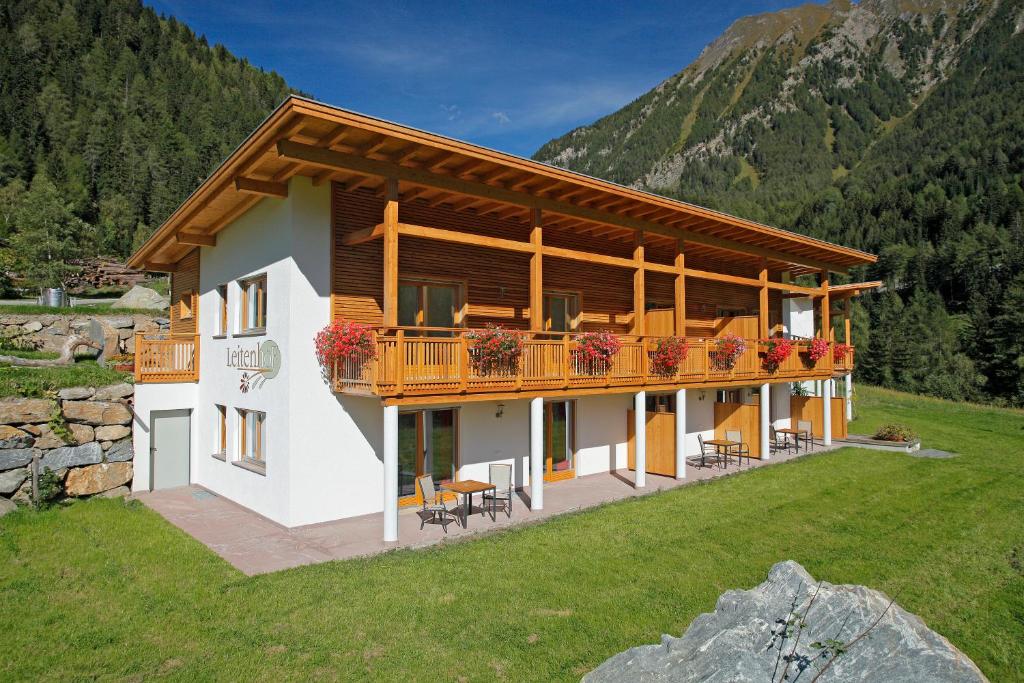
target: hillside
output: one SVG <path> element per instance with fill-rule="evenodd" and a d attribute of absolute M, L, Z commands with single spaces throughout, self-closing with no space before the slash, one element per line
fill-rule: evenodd
<path fill-rule="evenodd" d="M 174 18 L 162 18 L 136 0 L 10 0 L 0 4 L 0 238 L 15 244 L 19 233 L 27 243 L 46 232 L 57 242 L 55 252 L 64 257 L 100 253 L 125 256 L 146 237 L 290 91 L 283 79 L 233 56 L 221 45 L 212 46 Z"/>
<path fill-rule="evenodd" d="M 1015 331 L 1024 323 L 1024 187 L 1024 2 L 1020 0 L 865 0 L 854 6 L 842 0 L 738 20 L 689 66 L 621 110 L 544 145 L 535 159 L 709 206 L 882 254 L 869 276 L 886 279 L 889 291 L 866 299 L 857 312 L 858 370 L 868 381 L 956 399 L 989 399 L 1024 404 L 1024 347 Z"/>

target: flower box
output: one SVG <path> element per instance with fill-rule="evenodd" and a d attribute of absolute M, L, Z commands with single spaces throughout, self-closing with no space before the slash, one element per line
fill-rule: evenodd
<path fill-rule="evenodd" d="M 572 351 L 575 368 L 578 374 L 593 375 L 602 375 L 607 374 L 611 367 L 611 362 L 621 349 L 621 343 L 617 336 L 608 332 L 586 332 L 575 336 L 576 346 Z"/>

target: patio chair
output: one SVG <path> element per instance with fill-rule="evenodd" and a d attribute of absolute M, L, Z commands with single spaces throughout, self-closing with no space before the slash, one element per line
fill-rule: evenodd
<path fill-rule="evenodd" d="M 795 447 L 796 445 L 790 434 L 779 434 L 773 425 L 769 425 L 770 435 L 770 450 L 775 451 L 784 450 L 788 453 L 790 449 Z"/>
<path fill-rule="evenodd" d="M 797 420 L 797 429 L 805 431 L 803 435 L 797 435 L 797 438 L 803 440 L 806 446 L 806 450 L 810 450 L 815 444 L 813 434 L 813 426 L 811 421 Z"/>
<path fill-rule="evenodd" d="M 423 501 L 423 507 L 421 515 L 421 531 L 429 518 L 431 523 L 440 522 L 445 533 L 447 533 L 447 524 L 453 520 L 458 521 L 458 517 L 445 503 L 442 497 L 437 494 L 431 475 L 425 475 L 416 479 Z"/>
<path fill-rule="evenodd" d="M 726 430 L 725 435 L 727 440 L 736 442 L 738 445 L 731 447 L 728 452 L 728 455 L 736 456 L 739 466 L 742 466 L 743 458 L 746 458 L 749 466 L 752 459 L 750 452 L 749 445 L 743 441 L 741 430 Z"/>
<path fill-rule="evenodd" d="M 721 466 L 723 465 L 721 453 L 716 449 L 708 446 L 704 443 L 702 435 L 698 433 L 697 437 L 700 450 L 699 459 L 699 465 L 701 468 L 708 466 L 708 462 L 713 462 L 718 464 Z"/>
<path fill-rule="evenodd" d="M 509 518 L 511 519 L 513 490 L 512 479 L 512 466 L 508 464 L 489 464 L 489 483 L 494 484 L 496 488 L 492 491 L 485 491 L 483 494 L 484 508 L 489 500 L 492 506 L 492 520 L 496 520 L 497 507 L 500 500 Z"/>

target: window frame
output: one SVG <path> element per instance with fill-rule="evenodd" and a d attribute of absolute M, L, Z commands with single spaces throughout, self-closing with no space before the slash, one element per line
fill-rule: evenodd
<path fill-rule="evenodd" d="M 265 333 L 266 329 L 268 287 L 266 272 L 258 275 L 238 280 L 240 296 L 239 301 L 238 329 L 240 334 L 260 334 Z M 249 327 L 248 322 L 251 304 L 249 290 L 251 285 L 257 285 L 256 325 Z"/>
<path fill-rule="evenodd" d="M 556 334 L 569 334 L 579 330 L 582 319 L 582 293 L 578 291 L 550 289 L 544 289 L 542 294 L 543 306 L 543 325 L 544 331 Z M 566 314 L 567 330 L 559 331 L 553 329 L 549 300 L 553 298 L 564 299 L 566 306 Z"/>
<path fill-rule="evenodd" d="M 263 471 L 266 467 L 266 436 L 265 432 L 266 412 L 262 411 L 238 408 L 237 412 L 238 416 L 238 451 L 237 464 Z M 250 425 L 252 420 L 256 421 L 257 426 L 254 432 L 256 439 L 256 455 L 250 455 L 247 451 L 249 447 L 248 436 Z"/>
<path fill-rule="evenodd" d="M 227 412 L 227 406 L 220 404 L 215 404 L 215 431 L 216 439 L 213 457 L 222 460 L 226 460 L 228 448 L 228 435 Z"/>
<path fill-rule="evenodd" d="M 468 302 L 467 292 L 467 284 L 466 280 L 415 275 L 411 275 L 400 278 L 399 287 L 412 287 L 416 289 L 417 299 L 417 309 L 412 327 L 427 327 L 426 322 L 429 315 L 428 292 L 429 287 L 446 288 L 454 289 L 453 312 L 454 329 L 462 329 L 466 327 Z"/>
<path fill-rule="evenodd" d="M 225 337 L 229 334 L 230 320 L 229 316 L 228 297 L 229 288 L 227 284 L 221 284 L 216 287 L 215 291 L 218 299 L 218 312 L 214 337 Z"/>
<path fill-rule="evenodd" d="M 188 290 L 181 294 L 177 303 L 178 315 L 178 320 L 190 320 L 194 318 L 195 301 L 196 295 L 194 291 Z"/>

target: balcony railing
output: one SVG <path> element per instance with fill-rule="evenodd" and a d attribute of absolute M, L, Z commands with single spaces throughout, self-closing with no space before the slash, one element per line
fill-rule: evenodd
<path fill-rule="evenodd" d="M 134 374 L 136 383 L 165 383 L 198 382 L 199 342 L 198 335 L 174 335 L 164 334 L 148 335 L 139 332 L 135 338 L 135 353 Z"/>
<path fill-rule="evenodd" d="M 570 334 L 524 333 L 522 354 L 518 361 L 485 373 L 478 373 L 472 361 L 474 343 L 464 335 L 465 330 L 450 330 L 438 328 L 396 329 L 379 330 L 376 335 L 376 353 L 337 362 L 333 369 L 333 383 L 336 392 L 389 396 L 440 395 L 483 393 L 530 392 L 631 386 L 635 387 L 668 388 L 674 385 L 721 384 L 744 380 L 752 383 L 785 379 L 819 379 L 832 376 L 836 368 L 846 372 L 852 365 L 852 348 L 835 367 L 832 349 L 814 364 L 809 357 L 810 341 L 797 341 L 795 349 L 779 367 L 770 372 L 762 361 L 767 345 L 757 340 L 746 340 L 746 350 L 730 363 L 718 352 L 715 338 L 687 338 L 688 352 L 675 373 L 667 375 L 654 372 L 652 360 L 659 338 L 621 336 L 621 349 L 604 368 L 580 360 L 574 352 L 578 343 Z"/>

